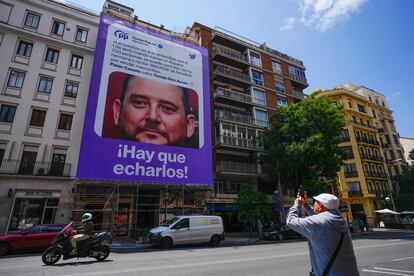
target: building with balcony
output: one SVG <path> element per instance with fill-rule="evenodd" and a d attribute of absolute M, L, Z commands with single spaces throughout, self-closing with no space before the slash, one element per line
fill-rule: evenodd
<path fill-rule="evenodd" d="M 400 141 L 402 146 L 404 150 L 404 155 L 406 160 L 409 165 L 414 165 L 414 160 L 413 160 L 409 157 L 409 153 L 414 149 L 414 138 L 408 137 L 400 137 Z"/>
<path fill-rule="evenodd" d="M 368 99 L 373 118 L 374 125 L 378 130 L 378 134 L 383 156 L 387 165 L 387 170 L 390 176 L 394 193 L 399 193 L 399 187 L 395 180 L 398 175 L 402 173 L 404 169 L 407 165 L 406 158 L 404 155 L 404 149 L 400 141 L 400 137 L 395 125 L 395 121 L 392 114 L 393 112 L 389 107 L 386 96 L 372 89 L 362 86 L 356 86 L 350 83 L 344 85 L 359 95 L 363 96 Z"/>
<path fill-rule="evenodd" d="M 305 75 L 305 68 L 302 61 L 260 44 L 221 28 L 211 28 L 195 22 L 190 30 L 198 36 L 200 45 L 209 49 L 211 81 L 210 85 L 212 100 L 213 155 L 215 186 L 207 200 L 207 207 L 210 213 L 222 215 L 225 223 L 226 231 L 241 231 L 240 225 L 234 214 L 234 204 L 243 184 L 250 183 L 256 184 L 259 190 L 269 195 L 269 203 L 276 212 L 281 211 L 271 197 L 278 188 L 273 177 L 273 164 L 261 164 L 259 160 L 264 151 L 263 142 L 263 134 L 269 126 L 269 121 L 274 110 L 281 106 L 298 102 L 305 97 L 303 91 L 308 85 Z M 284 207 L 289 208 L 290 198 L 288 202 Z M 273 218 L 277 217 L 276 213 Z"/>
<path fill-rule="evenodd" d="M 345 121 L 345 126 L 342 133 L 342 141 L 339 145 L 344 153 L 345 159 L 336 179 L 331 182 L 332 192 L 340 197 L 342 204 L 345 208 L 341 208 L 348 220 L 358 220 L 371 226 L 375 225 L 375 215 L 374 211 L 382 207 L 383 201 L 390 193 L 390 187 L 386 161 L 383 156 L 381 144 L 378 133 L 378 125 L 375 123 L 370 102 L 367 98 L 354 92 L 344 87 L 339 87 L 334 89 L 320 92 L 316 95 L 329 97 L 334 105 L 343 107 L 342 111 Z"/>
<path fill-rule="evenodd" d="M 99 21 L 99 14 L 59 1 L 40 0 L 30 1 L 5 0 L 0 2 L 0 54 L 2 62 L 0 69 L 0 233 L 14 231 L 40 223 L 65 223 L 69 221 L 72 214 L 77 163 L 92 66 L 95 44 Z"/>

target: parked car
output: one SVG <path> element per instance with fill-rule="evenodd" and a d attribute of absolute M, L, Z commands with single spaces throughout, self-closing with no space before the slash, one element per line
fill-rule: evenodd
<path fill-rule="evenodd" d="M 34 226 L 27 229 L 16 232 L 3 235 L 0 235 L 0 255 L 5 255 L 10 252 L 21 251 L 38 250 L 42 250 L 48 248 L 55 237 L 65 226 L 64 224 L 44 224 L 40 225 Z"/>
<path fill-rule="evenodd" d="M 154 228 L 149 231 L 148 240 L 151 245 L 158 246 L 162 248 L 170 248 L 178 244 L 182 244 L 209 243 L 214 246 L 218 246 L 223 239 L 224 241 L 224 231 L 222 218 L 218 216 L 179 216 L 174 218 L 166 223 Z"/>
<path fill-rule="evenodd" d="M 302 235 L 283 224 L 279 224 L 271 227 L 263 231 L 262 236 L 263 234 L 263 239 L 270 240 L 275 240 L 296 239 L 305 239 Z"/>

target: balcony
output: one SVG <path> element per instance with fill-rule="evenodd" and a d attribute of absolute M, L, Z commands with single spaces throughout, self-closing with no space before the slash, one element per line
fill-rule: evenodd
<path fill-rule="evenodd" d="M 70 172 L 71 164 L 67 163 L 47 162 L 41 162 L 26 160 L 16 160 L 4 159 L 1 164 L 0 170 L 0 174 L 24 175 L 43 176 L 55 176 L 70 177 Z"/>
<path fill-rule="evenodd" d="M 243 55 L 239 52 L 238 51 L 227 48 L 222 47 L 216 44 L 217 45 L 213 45 L 212 50 L 212 57 L 217 60 L 222 61 L 226 63 L 231 63 L 236 62 L 237 65 L 242 65 L 246 67 L 250 65 L 249 64 L 247 57 Z"/>
<path fill-rule="evenodd" d="M 348 196 L 351 197 L 361 197 L 363 196 L 362 191 L 358 190 L 349 190 L 348 192 Z"/>
<path fill-rule="evenodd" d="M 257 139 L 249 139 L 230 136 L 226 136 L 222 135 L 217 137 L 215 142 L 216 146 L 222 146 L 236 148 L 260 151 L 264 150 L 264 147 L 262 142 Z"/>
<path fill-rule="evenodd" d="M 217 65 L 213 71 L 213 77 L 221 81 L 230 83 L 239 86 L 248 87 L 251 85 L 251 81 L 250 76 L 246 74 L 236 70 L 221 65 Z M 223 77 L 226 79 L 221 79 L 219 78 Z"/>
<path fill-rule="evenodd" d="M 361 154 L 361 159 L 365 160 L 376 161 L 383 163 L 386 161 L 382 158 L 383 157 L 371 155 L 365 154 Z"/>
<path fill-rule="evenodd" d="M 357 142 L 361 142 L 373 145 L 375 145 L 379 146 L 380 145 L 379 141 L 368 138 L 363 137 L 359 136 L 356 137 Z"/>
<path fill-rule="evenodd" d="M 248 163 L 243 163 L 229 162 L 223 161 L 218 164 L 216 169 L 218 173 L 233 174 L 257 175 L 261 174 L 260 168 L 260 164 Z"/>
<path fill-rule="evenodd" d="M 266 121 L 259 120 L 255 119 L 251 116 L 246 114 L 236 113 L 235 113 L 228 111 L 216 111 L 215 115 L 216 121 L 221 120 L 229 121 L 231 122 L 240 123 L 256 127 L 265 128 L 269 127 L 268 126 L 268 122 Z"/>
<path fill-rule="evenodd" d="M 308 86 L 307 80 L 306 79 L 293 74 L 289 73 L 289 78 L 300 83 L 305 85 Z"/>
<path fill-rule="evenodd" d="M 219 87 L 214 91 L 214 99 L 218 98 L 219 97 L 229 99 L 240 102 L 252 105 L 253 103 L 252 97 L 250 95 L 238 92 L 232 90 Z"/>
<path fill-rule="evenodd" d="M 358 177 L 358 172 L 356 171 L 345 171 L 344 174 L 346 178 Z"/>
<path fill-rule="evenodd" d="M 370 171 L 364 171 L 364 174 L 366 177 L 373 178 L 387 179 L 387 178 L 386 174 L 382 172 Z"/>
<path fill-rule="evenodd" d="M 304 96 L 303 92 L 295 90 L 292 90 L 292 96 L 295 98 L 299 99 L 303 99 L 305 98 L 305 94 Z"/>
<path fill-rule="evenodd" d="M 346 123 L 349 124 L 356 124 L 354 125 L 362 126 L 371 130 L 378 130 L 377 127 L 373 126 L 374 125 L 369 125 L 362 122 L 360 122 L 356 120 L 347 120 Z"/>

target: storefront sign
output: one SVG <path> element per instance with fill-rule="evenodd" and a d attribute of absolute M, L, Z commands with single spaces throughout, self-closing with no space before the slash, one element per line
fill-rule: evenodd
<path fill-rule="evenodd" d="M 16 192 L 15 197 L 18 198 L 60 198 L 61 194 L 59 192 L 47 191 L 18 191 L 20 192 Z"/>
<path fill-rule="evenodd" d="M 159 183 L 212 185 L 212 161 L 208 59 L 208 50 L 192 44 L 109 16 L 102 13 L 97 42 L 78 166 L 77 178 L 133 181 Z"/>

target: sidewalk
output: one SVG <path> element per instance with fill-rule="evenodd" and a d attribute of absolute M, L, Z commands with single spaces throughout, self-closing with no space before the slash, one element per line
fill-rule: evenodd
<path fill-rule="evenodd" d="M 119 253 L 140 252 L 151 251 L 155 249 L 151 245 L 144 243 L 140 241 L 136 241 L 131 239 L 121 239 L 111 242 L 113 243 L 109 245 L 112 252 Z M 221 246 L 238 246 L 245 245 L 254 244 L 261 240 L 261 235 L 256 233 L 225 233 L 225 240 L 221 242 Z"/>

